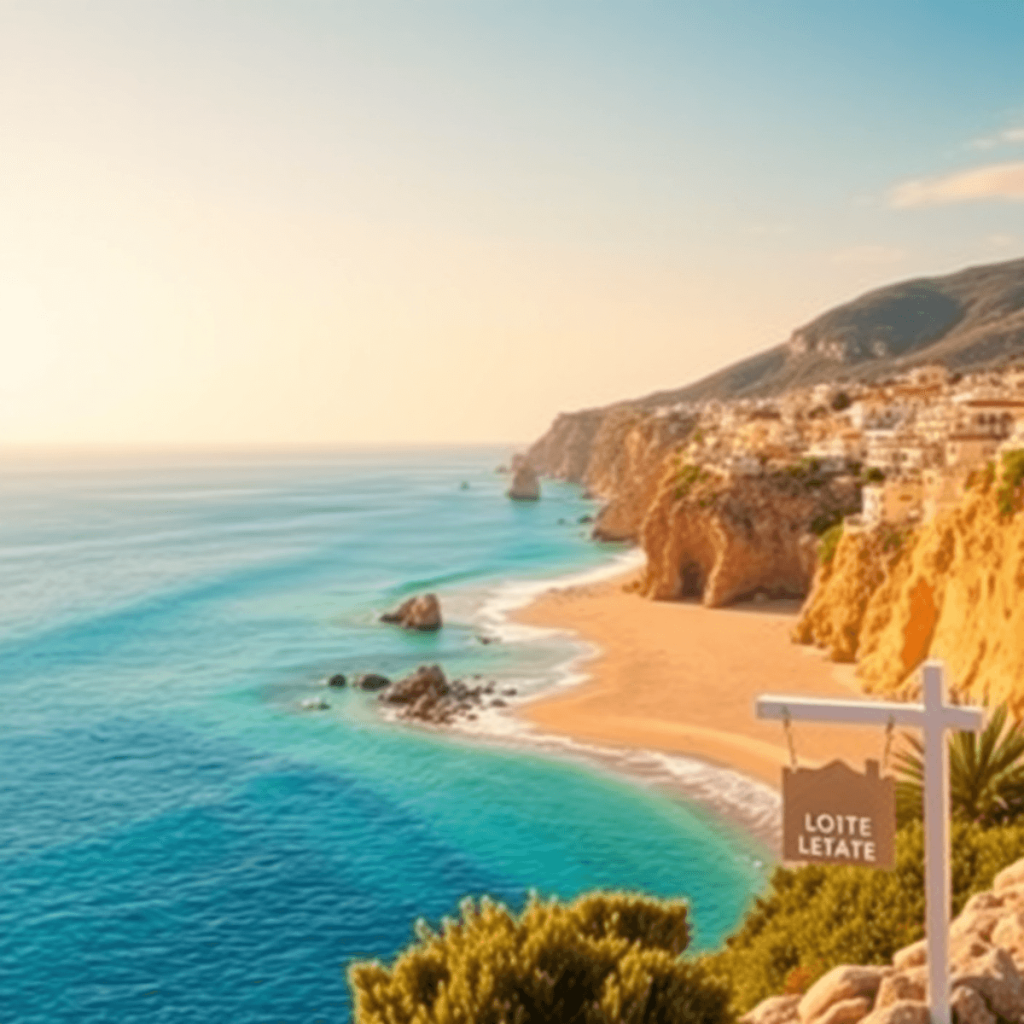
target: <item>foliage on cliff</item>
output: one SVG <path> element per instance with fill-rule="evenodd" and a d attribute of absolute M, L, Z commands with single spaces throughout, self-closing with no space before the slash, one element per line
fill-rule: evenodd
<path fill-rule="evenodd" d="M 946 661 L 951 689 L 965 699 L 988 705 L 1006 701 L 1015 717 L 1024 712 L 1024 518 L 1024 461 L 1011 452 L 1000 473 L 983 474 L 958 505 L 940 512 L 931 522 L 913 530 L 845 531 L 830 562 L 820 566 L 793 638 L 827 648 L 834 660 L 858 662 L 857 674 L 866 691 L 906 698 L 917 695 L 916 669 L 929 656 Z"/>
<path fill-rule="evenodd" d="M 594 892 L 567 905 L 532 898 L 520 916 L 489 900 L 463 902 L 460 920 L 446 921 L 438 934 L 421 923 L 417 926 L 418 942 L 404 952 L 390 969 L 376 962 L 353 965 L 348 975 L 355 994 L 355 1019 L 358 1024 L 523 1024 L 527 1022 L 573 1022 L 596 1024 L 685 1021 L 695 1024 L 718 1024 L 728 1019 L 728 991 L 725 984 L 712 978 L 702 965 L 680 958 L 690 939 L 685 901 L 660 901 L 632 894 Z"/>
<path fill-rule="evenodd" d="M 773 873 L 768 893 L 757 902 L 722 951 L 705 958 L 706 966 L 733 986 L 733 1010 L 743 1012 L 770 995 L 789 990 L 802 991 L 832 967 L 842 964 L 883 964 L 899 949 L 922 937 L 924 916 L 923 831 L 916 821 L 897 833 L 897 861 L 894 871 L 884 872 L 862 867 L 811 866 L 795 869 L 779 868 Z M 957 821 L 952 828 L 953 913 L 958 913 L 970 895 L 989 887 L 997 871 L 1024 855 L 1024 824 L 987 829 Z"/>

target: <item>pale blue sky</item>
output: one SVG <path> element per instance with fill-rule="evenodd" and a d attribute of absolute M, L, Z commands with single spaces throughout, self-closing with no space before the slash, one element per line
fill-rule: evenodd
<path fill-rule="evenodd" d="M 1024 2 L 667 3 L 540 0 L 419 0 L 415 2 L 0 2 L 0 350 L 0 444 L 342 443 L 525 440 L 539 433 L 556 412 L 680 385 L 778 341 L 815 314 L 878 283 L 1024 255 Z"/>

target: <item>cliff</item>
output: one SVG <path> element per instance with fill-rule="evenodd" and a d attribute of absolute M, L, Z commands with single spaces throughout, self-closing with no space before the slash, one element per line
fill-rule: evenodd
<path fill-rule="evenodd" d="M 981 703 L 1007 701 L 1018 716 L 1024 709 L 1024 513 L 1000 508 L 999 482 L 979 483 L 959 505 L 940 514 L 930 523 L 912 531 L 846 535 L 840 541 L 831 565 L 823 567 L 795 632 L 795 639 L 824 646 L 842 660 L 858 659 L 857 674 L 868 692 L 905 697 L 915 695 L 914 669 L 928 658 L 941 658 L 948 666 L 950 686 L 963 699 Z M 1019 482 L 1014 502 L 1020 507 Z"/>
<path fill-rule="evenodd" d="M 822 478 L 798 468 L 756 477 L 735 476 L 668 460 L 642 525 L 640 539 L 648 561 L 638 588 L 643 595 L 657 599 L 696 598 L 712 608 L 758 594 L 774 597 L 804 597 L 814 575 L 816 540 L 811 531 L 859 508 L 859 489 L 851 478 Z"/>

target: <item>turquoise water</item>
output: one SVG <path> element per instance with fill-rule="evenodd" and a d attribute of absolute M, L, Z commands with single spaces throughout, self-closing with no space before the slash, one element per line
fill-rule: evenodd
<path fill-rule="evenodd" d="M 507 684 L 553 679 L 573 648 L 562 638 L 480 644 L 486 608 L 511 585 L 606 566 L 619 552 L 590 543 L 578 518 L 594 510 L 573 486 L 548 484 L 540 504 L 509 503 L 495 469 L 505 451 L 448 451 L 18 460 L 0 462 L 0 1022 L 337 1022 L 350 1018 L 344 968 L 354 958 L 391 958 L 411 940 L 413 920 L 454 914 L 463 896 L 490 894 L 518 908 L 530 889 L 566 897 L 599 885 L 690 897 L 699 946 L 713 946 L 734 924 L 763 878 L 753 843 L 708 816 L 594 769 L 383 722 L 370 694 L 323 689 L 325 675 L 366 671 L 398 675 L 425 661 L 442 663 L 451 676 L 479 673 Z M 412 635 L 377 623 L 378 612 L 425 588 L 439 592 L 448 620 L 438 635 Z M 302 699 L 326 694 L 329 711 L 302 711 Z"/>

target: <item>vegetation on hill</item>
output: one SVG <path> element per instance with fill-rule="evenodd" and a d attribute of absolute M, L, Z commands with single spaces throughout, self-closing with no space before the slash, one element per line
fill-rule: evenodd
<path fill-rule="evenodd" d="M 831 968 L 840 964 L 884 964 L 896 951 L 924 936 L 923 834 L 920 822 L 913 822 L 898 831 L 896 867 L 890 872 L 850 866 L 808 866 L 795 869 L 779 868 L 773 873 L 767 894 L 758 901 L 722 951 L 706 958 L 705 965 L 732 988 L 734 1012 L 744 1012 L 772 994 L 802 991 Z M 958 913 L 970 895 L 989 887 L 997 871 L 1024 855 L 1024 823 L 988 829 L 957 821 L 952 828 L 953 913 Z"/>
<path fill-rule="evenodd" d="M 417 926 L 418 940 L 388 968 L 377 962 L 354 964 L 348 974 L 355 996 L 356 1024 L 532 1024 L 538 1022 L 596 1024 L 667 1024 L 672 1021 L 714 1024 L 728 1020 L 729 989 L 700 964 L 680 957 L 690 938 L 685 900 L 661 901 L 628 893 L 593 893 L 566 904 L 532 898 L 520 916 L 489 900 L 463 902 L 460 919 L 446 921 L 437 934 L 421 922 Z"/>

